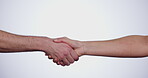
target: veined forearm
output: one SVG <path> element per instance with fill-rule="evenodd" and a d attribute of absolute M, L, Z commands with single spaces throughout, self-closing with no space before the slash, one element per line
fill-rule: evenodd
<path fill-rule="evenodd" d="M 40 50 L 41 42 L 42 37 L 28 36 L 23 36 L 17 35 L 2 31 L 0 31 L 0 52 L 13 52 L 28 51 L 33 51 Z"/>
<path fill-rule="evenodd" d="M 53 39 L 52 39 L 45 37 L 41 37 L 37 36 L 39 37 L 31 36 L 23 36 L 17 35 L 2 31 L 0 31 L 0 52 L 6 53 L 7 52 L 16 52 L 33 51 L 41 51 L 45 52 L 46 55 L 50 55 L 52 57 L 53 61 L 64 66 L 66 65 L 70 65 L 70 63 L 72 63 L 77 60 L 78 60 L 78 56 L 74 50 L 69 46 L 67 44 L 61 43 L 55 43 L 54 44 Z"/>
<path fill-rule="evenodd" d="M 85 52 L 86 55 L 90 55 L 105 56 L 123 57 L 138 57 L 147 56 L 148 54 L 148 48 L 146 46 L 146 40 L 145 38 L 147 37 L 143 36 L 129 36 L 125 37 L 113 40 L 103 41 L 92 41 L 84 42 L 85 48 L 86 49 Z"/>

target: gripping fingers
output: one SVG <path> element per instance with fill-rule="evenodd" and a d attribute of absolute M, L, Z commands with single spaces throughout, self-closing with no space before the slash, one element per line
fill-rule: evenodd
<path fill-rule="evenodd" d="M 73 59 L 71 55 L 69 55 L 65 58 L 70 62 L 68 63 L 74 63 L 75 60 Z"/>
<path fill-rule="evenodd" d="M 77 53 L 73 50 L 69 52 L 71 53 L 70 54 L 75 61 L 78 61 L 79 57 Z"/>
<path fill-rule="evenodd" d="M 68 65 L 66 66 L 70 65 L 70 63 L 65 57 L 63 60 L 64 65 Z"/>

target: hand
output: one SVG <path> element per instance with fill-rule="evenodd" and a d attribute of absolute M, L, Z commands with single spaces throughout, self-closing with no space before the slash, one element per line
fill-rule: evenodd
<path fill-rule="evenodd" d="M 66 65 L 70 65 L 70 63 L 74 63 L 73 62 L 78 60 L 78 56 L 74 50 L 68 45 L 64 43 L 56 43 L 52 41 L 54 40 L 47 38 L 46 39 L 43 45 L 45 45 L 43 47 L 45 48 L 43 50 L 47 56 L 48 54 L 50 59 L 51 57 L 53 60 L 53 62 L 57 63 L 59 65 L 60 64 L 64 66 Z"/>
<path fill-rule="evenodd" d="M 75 40 L 70 39 L 66 37 L 64 37 L 60 38 L 54 39 L 54 42 L 59 43 L 65 43 L 72 47 L 73 48 L 76 53 L 77 51 L 78 56 L 81 56 L 85 54 L 85 50 L 84 52 L 85 48 L 83 42 Z"/>

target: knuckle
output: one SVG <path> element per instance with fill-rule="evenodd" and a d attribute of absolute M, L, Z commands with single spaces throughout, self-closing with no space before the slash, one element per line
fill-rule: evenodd
<path fill-rule="evenodd" d="M 63 54 L 64 56 L 68 56 L 70 54 L 69 51 L 64 51 Z"/>

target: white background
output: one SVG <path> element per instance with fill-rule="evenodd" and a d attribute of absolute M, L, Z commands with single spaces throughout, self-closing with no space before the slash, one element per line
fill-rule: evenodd
<path fill-rule="evenodd" d="M 24 35 L 47 36 L 53 38 L 59 37 L 66 36 L 73 39 L 84 41 L 89 40 L 89 41 L 96 40 L 107 40 L 121 37 L 129 35 L 147 35 L 148 33 L 147 29 L 148 29 L 148 0 L 0 0 L 0 29 L 13 33 L 18 34 Z M 46 57 L 45 58 L 44 53 L 40 52 L 36 52 L 30 53 L 12 53 L 8 54 L 2 53 L 0 55 L 0 78 L 148 78 L 148 58 L 118 58 L 95 56 L 82 56 L 79 61 L 67 67 L 58 66 Z"/>

